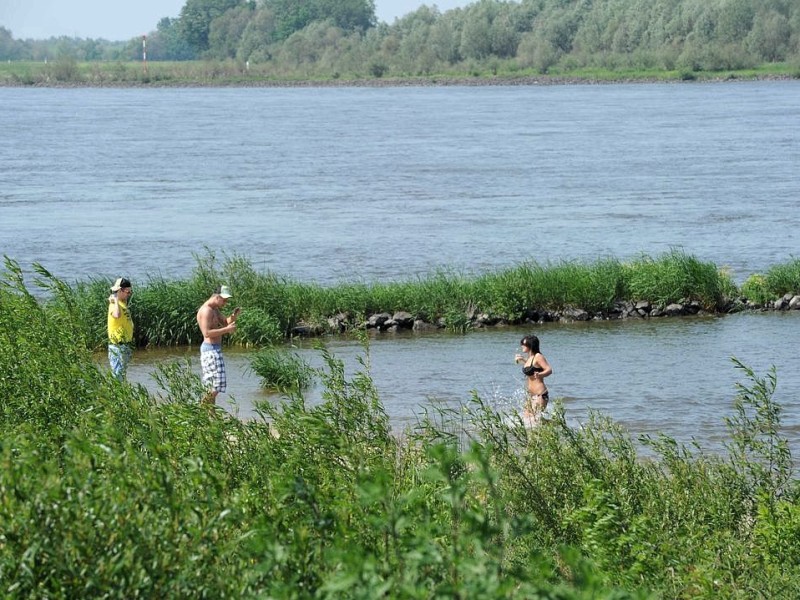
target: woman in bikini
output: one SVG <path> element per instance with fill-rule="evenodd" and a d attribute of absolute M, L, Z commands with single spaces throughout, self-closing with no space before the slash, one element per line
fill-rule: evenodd
<path fill-rule="evenodd" d="M 522 353 L 515 354 L 515 363 L 523 363 L 522 370 L 527 379 L 527 397 L 525 407 L 525 416 L 535 418 L 543 412 L 547 406 L 549 399 L 548 390 L 544 382 L 544 378 L 552 374 L 553 370 L 544 355 L 540 353 L 539 340 L 536 335 L 527 335 L 520 341 Z"/>

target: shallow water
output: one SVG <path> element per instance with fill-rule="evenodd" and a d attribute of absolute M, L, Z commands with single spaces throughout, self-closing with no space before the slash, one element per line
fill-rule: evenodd
<path fill-rule="evenodd" d="M 724 417 L 732 415 L 737 383 L 750 384 L 745 375 L 730 359 L 734 356 L 763 378 L 774 365 L 779 380 L 774 397 L 782 406 L 785 431 L 795 443 L 800 442 L 800 374 L 793 349 L 800 338 L 800 312 L 776 314 L 759 313 L 712 317 L 542 325 L 533 329 L 542 341 L 542 350 L 555 370 L 547 381 L 553 400 L 563 403 L 568 422 L 576 426 L 587 421 L 589 410 L 597 410 L 625 426 L 634 435 L 663 433 L 684 442 L 696 441 L 703 447 L 716 450 L 727 436 Z M 516 413 L 522 407 L 524 378 L 513 360 L 520 338 L 531 329 L 493 328 L 458 336 L 444 333 L 412 334 L 382 334 L 369 341 L 369 370 L 396 432 L 413 425 L 433 402 L 457 408 L 475 392 L 501 412 Z M 281 396 L 263 392 L 257 376 L 249 368 L 249 353 L 228 348 L 225 352 L 229 367 L 229 393 L 220 397 L 220 405 L 243 418 L 256 418 L 258 403 L 279 401 Z M 198 349 L 138 351 L 128 378 L 156 390 L 149 375 L 160 361 L 191 358 L 195 372 L 199 373 Z M 349 375 L 362 368 L 356 359 L 366 351 L 358 342 L 329 338 L 326 346 L 345 363 Z M 323 367 L 322 357 L 311 341 L 293 349 L 314 367 Z M 304 394 L 309 403 L 320 402 L 322 389 L 318 382 Z"/>

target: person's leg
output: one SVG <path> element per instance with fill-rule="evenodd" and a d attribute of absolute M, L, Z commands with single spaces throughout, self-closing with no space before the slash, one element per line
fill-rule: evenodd
<path fill-rule="evenodd" d="M 108 357 L 111 370 L 113 377 L 119 381 L 123 381 L 125 378 L 127 367 L 131 359 L 132 353 L 131 348 L 124 346 L 110 344 L 108 347 Z"/>
<path fill-rule="evenodd" d="M 201 350 L 201 366 L 203 375 L 202 380 L 208 391 L 202 400 L 203 403 L 214 405 L 218 394 L 225 391 L 227 383 L 226 378 L 225 363 L 220 349 L 215 348 L 208 350 Z"/>
<path fill-rule="evenodd" d="M 201 360 L 202 382 L 208 391 L 201 400 L 201 403 L 208 404 L 214 404 L 217 393 L 213 390 L 214 380 L 214 366 L 215 362 L 212 350 L 201 350 Z"/>
<path fill-rule="evenodd" d="M 132 354 L 133 350 L 131 346 L 125 345 L 121 347 L 121 371 L 120 375 L 121 379 L 125 381 L 128 367 L 132 359 Z"/>
<path fill-rule="evenodd" d="M 541 422 L 543 413 L 547 406 L 549 398 L 549 394 L 546 392 L 543 394 L 528 394 L 526 399 L 525 408 L 523 415 L 523 421 L 527 427 L 535 427 Z"/>

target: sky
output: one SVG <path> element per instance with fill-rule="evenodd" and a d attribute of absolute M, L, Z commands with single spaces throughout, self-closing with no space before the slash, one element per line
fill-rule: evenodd
<path fill-rule="evenodd" d="M 122 41 L 154 31 L 158 22 L 164 17 L 177 18 L 186 0 L 0 0 L 0 25 L 10 31 L 15 39 L 42 39 L 61 36 L 85 38 L 101 38 L 113 41 Z M 437 6 L 441 12 L 473 3 L 478 0 L 375 0 L 377 20 L 392 24 L 395 19 L 415 10 L 424 4 Z"/>

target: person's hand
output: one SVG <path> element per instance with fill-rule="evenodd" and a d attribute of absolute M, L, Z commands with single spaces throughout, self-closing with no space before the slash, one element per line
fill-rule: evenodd
<path fill-rule="evenodd" d="M 113 295 L 113 294 L 109 296 L 108 301 L 111 305 L 112 304 L 116 303 L 117 299 L 115 295 Z"/>
<path fill-rule="evenodd" d="M 519 362 L 524 360 L 524 357 L 520 354 L 516 354 L 514 360 L 515 363 L 519 363 Z"/>

